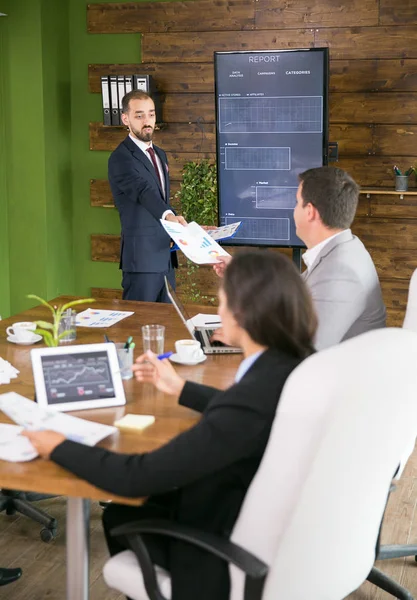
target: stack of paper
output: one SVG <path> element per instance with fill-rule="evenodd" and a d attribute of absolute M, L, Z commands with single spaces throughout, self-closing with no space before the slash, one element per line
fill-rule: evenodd
<path fill-rule="evenodd" d="M 23 438 L 18 435 L 22 428 L 36 430 L 51 430 L 62 434 L 68 439 L 92 446 L 116 431 L 115 427 L 104 425 L 61 413 L 50 408 L 44 409 L 40 407 L 34 402 L 14 392 L 0 395 L 0 409 L 11 419 L 21 427 L 9 431 L 7 440 L 14 439 L 13 446 L 8 453 L 7 444 L 0 444 L 0 457 L 5 460 L 18 461 L 30 460 L 38 455 L 31 445 L 28 447 L 26 443 L 20 442 Z M 30 456 L 28 450 L 32 450 L 35 454 Z M 0 431 L 0 437 L 4 433 Z"/>
<path fill-rule="evenodd" d="M 39 455 L 27 438 L 20 435 L 24 428 L 14 425 L 4 424 L 0 424 L 0 459 L 12 462 L 19 462 L 30 461 Z"/>
<path fill-rule="evenodd" d="M 0 357 L 0 384 L 9 384 L 11 379 L 15 379 L 20 372 L 15 368 L 7 361 Z"/>

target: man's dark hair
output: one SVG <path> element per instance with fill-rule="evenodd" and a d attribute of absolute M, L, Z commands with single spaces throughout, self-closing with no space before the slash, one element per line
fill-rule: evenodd
<path fill-rule="evenodd" d="M 127 113 L 129 110 L 129 104 L 131 100 L 136 99 L 143 100 L 152 99 L 148 94 L 140 90 L 133 90 L 129 92 L 122 98 L 122 113 Z"/>
<path fill-rule="evenodd" d="M 252 340 L 263 346 L 278 349 L 295 357 L 304 358 L 314 351 L 313 340 L 317 325 L 317 320 L 310 295 L 294 264 L 284 255 L 274 251 L 246 251 L 238 254 L 226 268 L 223 283 L 223 290 L 226 296 L 228 307 L 239 325 L 248 333 Z"/>
<path fill-rule="evenodd" d="M 316 208 L 324 225 L 332 229 L 346 229 L 350 227 L 354 219 L 357 207 L 360 188 L 350 175 L 343 170 L 339 168 L 325 166 L 308 170 L 298 175 L 302 185 L 301 195 L 305 207 L 309 202 Z"/>

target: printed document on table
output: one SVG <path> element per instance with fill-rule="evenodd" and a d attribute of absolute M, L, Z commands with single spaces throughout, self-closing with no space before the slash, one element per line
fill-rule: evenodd
<path fill-rule="evenodd" d="M 10 392 L 5 394 L 0 395 L 0 409 L 12 420 L 19 425 L 26 429 L 37 430 L 45 430 L 49 429 L 62 434 L 72 441 L 76 441 L 87 445 L 92 446 L 116 431 L 116 427 L 104 425 L 61 413 L 51 408 L 44 409 L 40 407 L 34 402 L 14 392 Z"/>
<path fill-rule="evenodd" d="M 98 327 L 102 328 L 111 326 L 123 319 L 134 314 L 134 312 L 130 311 L 102 310 L 89 308 L 76 315 L 76 326 L 81 327 Z"/>
<path fill-rule="evenodd" d="M 197 264 L 210 264 L 217 263 L 217 257 L 222 256 L 230 256 L 211 236 L 196 223 L 191 223 L 186 227 L 178 223 L 165 220 L 160 220 L 161 224 L 187 258 Z"/>
<path fill-rule="evenodd" d="M 23 430 L 23 427 L 9 424 L 0 424 L 0 459 L 11 462 L 24 462 L 32 460 L 38 456 L 38 453 L 27 438 L 20 435 Z"/>

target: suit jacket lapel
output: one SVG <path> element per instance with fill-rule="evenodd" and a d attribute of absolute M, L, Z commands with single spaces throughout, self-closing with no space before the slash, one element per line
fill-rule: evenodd
<path fill-rule="evenodd" d="M 352 231 L 344 231 L 338 235 L 327 244 L 324 247 L 319 253 L 314 262 L 313 265 L 302 274 L 304 280 L 305 282 L 308 278 L 326 256 L 330 254 L 337 246 L 353 239 Z"/>
<path fill-rule="evenodd" d="M 143 151 L 133 142 L 129 136 L 125 139 L 125 143 L 135 158 L 141 162 L 145 167 L 154 179 L 160 190 L 162 196 L 164 200 L 165 200 L 155 169 L 153 165 L 150 160 L 146 157 Z M 161 158 L 159 154 L 158 155 L 160 159 L 163 165 L 165 165 Z M 155 145 L 154 148 L 156 150 Z"/>

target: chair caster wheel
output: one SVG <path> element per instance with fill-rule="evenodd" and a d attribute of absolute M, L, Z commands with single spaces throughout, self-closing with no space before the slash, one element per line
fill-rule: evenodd
<path fill-rule="evenodd" d="M 56 536 L 57 534 L 57 529 L 52 529 L 44 528 L 40 531 L 40 535 L 41 539 L 44 543 L 48 543 L 52 541 Z"/>

